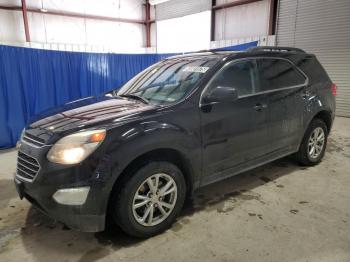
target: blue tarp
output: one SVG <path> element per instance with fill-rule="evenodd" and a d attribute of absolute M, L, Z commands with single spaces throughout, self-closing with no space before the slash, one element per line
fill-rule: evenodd
<path fill-rule="evenodd" d="M 143 69 L 170 55 L 164 54 L 110 54 L 67 52 L 5 46 L 0 46 L 0 148 L 6 148 L 14 146 L 25 124 L 35 115 L 45 110 L 79 98 L 95 95 L 117 88 Z M 250 47 L 251 43 L 234 47 L 230 50 L 242 50 Z"/>

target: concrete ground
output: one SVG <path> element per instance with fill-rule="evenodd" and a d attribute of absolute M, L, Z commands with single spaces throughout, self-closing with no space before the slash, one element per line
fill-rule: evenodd
<path fill-rule="evenodd" d="M 0 153 L 0 261 L 43 261 L 82 261 L 87 262 L 100 261 L 259 261 L 324 262 L 350 261 L 350 119 L 337 118 L 328 143 L 327 153 L 322 163 L 317 166 L 308 168 L 298 166 L 291 158 L 285 158 L 264 166 L 207 187 L 197 193 L 193 203 L 188 203 L 181 216 L 171 229 L 162 234 L 147 240 L 132 239 L 119 231 L 109 231 L 98 233 L 83 233 L 70 230 L 39 213 L 26 201 L 20 201 L 13 186 L 12 175 L 15 169 L 16 152 L 12 150 Z"/>

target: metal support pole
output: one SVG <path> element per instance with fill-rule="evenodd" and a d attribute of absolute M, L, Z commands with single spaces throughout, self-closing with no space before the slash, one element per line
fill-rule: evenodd
<path fill-rule="evenodd" d="M 24 25 L 25 32 L 26 42 L 30 42 L 31 41 L 30 38 L 30 33 L 29 28 L 27 15 L 26 0 L 22 0 L 22 13 L 23 17 Z"/>
<path fill-rule="evenodd" d="M 150 5 L 148 0 L 146 0 L 145 8 L 146 16 L 146 24 L 145 22 L 146 30 L 146 47 L 151 47 L 151 29 L 150 12 Z"/>
<path fill-rule="evenodd" d="M 270 0 L 270 4 L 269 19 L 269 24 L 268 35 L 273 35 L 275 32 L 275 20 L 276 16 L 275 16 L 277 0 Z"/>
<path fill-rule="evenodd" d="M 216 0 L 212 0 L 211 18 L 211 41 L 215 41 L 215 26 L 216 26 L 215 22 L 216 16 L 215 18 L 215 13 L 216 13 L 214 9 L 213 8 L 215 5 L 216 7 Z"/>

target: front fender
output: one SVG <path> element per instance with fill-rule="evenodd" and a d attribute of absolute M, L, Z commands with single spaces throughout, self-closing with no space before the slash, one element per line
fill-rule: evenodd
<path fill-rule="evenodd" d="M 156 121 L 152 120 L 130 125 L 122 128 L 116 128 L 112 135 L 115 139 L 111 142 L 106 151 L 106 155 L 108 155 L 111 168 L 110 170 L 111 174 L 110 180 L 108 183 L 110 186 L 109 190 L 112 190 L 114 183 L 125 169 L 132 161 L 149 152 L 160 149 L 169 149 L 174 150 L 181 154 L 190 165 L 191 177 L 194 183 L 198 182 L 201 174 L 201 157 L 200 134 L 198 130 L 185 129 L 178 125 L 173 123 L 162 121 Z"/>

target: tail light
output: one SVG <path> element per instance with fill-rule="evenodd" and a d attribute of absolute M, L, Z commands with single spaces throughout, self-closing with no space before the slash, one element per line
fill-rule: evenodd
<path fill-rule="evenodd" d="M 331 89 L 333 96 L 336 96 L 337 92 L 337 87 L 335 83 L 332 83 L 331 88 Z"/>

